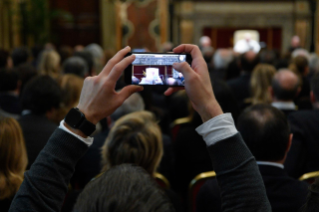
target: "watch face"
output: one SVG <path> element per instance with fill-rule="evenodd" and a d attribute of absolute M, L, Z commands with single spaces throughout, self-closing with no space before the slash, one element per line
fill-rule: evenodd
<path fill-rule="evenodd" d="M 82 122 L 84 118 L 84 116 L 81 112 L 76 109 L 72 108 L 69 112 L 65 118 L 65 122 L 73 128 L 77 128 Z"/>

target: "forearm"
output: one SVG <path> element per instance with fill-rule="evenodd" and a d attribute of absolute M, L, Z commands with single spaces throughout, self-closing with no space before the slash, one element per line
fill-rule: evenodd
<path fill-rule="evenodd" d="M 254 158 L 241 138 L 240 134 L 236 134 L 236 135 L 208 147 L 208 148 L 217 177 L 218 183 L 221 189 L 222 205 L 222 211 L 272 211 L 265 191 L 264 184 Z"/>
<path fill-rule="evenodd" d="M 271 211 L 269 202 L 267 198 L 263 182 L 254 158 L 236 129 L 230 114 L 223 114 L 212 119 L 206 122 L 196 130 L 197 132 L 203 136 L 208 148 L 212 163 L 216 173 L 218 182 L 221 189 L 222 205 L 223 211 Z"/>
<path fill-rule="evenodd" d="M 41 152 L 29 171 L 25 173 L 25 178 L 11 205 L 10 211 L 60 211 L 65 196 L 67 192 L 69 181 L 73 174 L 76 163 L 81 158 L 88 148 L 88 146 L 70 134 L 58 128 L 53 134 L 45 147 Z"/>

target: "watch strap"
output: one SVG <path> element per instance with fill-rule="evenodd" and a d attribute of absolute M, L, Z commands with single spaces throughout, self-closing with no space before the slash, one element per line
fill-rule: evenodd
<path fill-rule="evenodd" d="M 89 136 L 96 130 L 96 125 L 94 125 L 94 124 L 90 122 L 85 119 L 84 119 L 78 128 L 81 131 L 86 135 Z"/>

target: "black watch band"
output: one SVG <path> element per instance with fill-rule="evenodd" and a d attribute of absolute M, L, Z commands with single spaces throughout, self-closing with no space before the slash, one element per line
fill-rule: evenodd
<path fill-rule="evenodd" d="M 96 125 L 94 125 L 94 124 L 90 122 L 85 119 L 84 120 L 80 126 L 77 128 L 81 131 L 86 135 L 89 136 L 96 130 Z"/>
<path fill-rule="evenodd" d="M 86 120 L 85 115 L 77 108 L 72 108 L 68 113 L 65 118 L 64 121 L 71 127 L 75 129 L 77 129 L 81 131 L 87 136 L 89 136 L 95 131 L 96 127 L 94 124 Z"/>

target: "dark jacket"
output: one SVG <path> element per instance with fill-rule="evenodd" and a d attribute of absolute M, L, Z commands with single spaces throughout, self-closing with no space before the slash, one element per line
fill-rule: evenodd
<path fill-rule="evenodd" d="M 35 160 L 40 152 L 44 147 L 57 126 L 56 124 L 50 121 L 44 116 L 37 115 L 31 114 L 27 114 L 29 115 L 24 115 L 19 118 L 18 121 L 21 126 L 23 133 L 23 134 L 25 141 L 28 159 L 28 163 L 27 170 L 28 170 Z"/>
<path fill-rule="evenodd" d="M 19 100 L 19 97 L 11 94 L 0 94 L 0 108 L 4 111 L 11 114 L 20 115 L 21 113 L 21 108 Z"/>
<path fill-rule="evenodd" d="M 311 111 L 301 111 L 291 114 L 288 118 L 291 128 L 291 132 L 293 133 L 293 137 L 292 144 L 285 163 L 285 168 L 290 176 L 295 178 L 299 178 L 302 174 L 310 172 L 319 170 L 319 132 L 318 128 L 319 124 L 319 110 L 313 110 Z"/>
<path fill-rule="evenodd" d="M 282 169 L 278 167 L 266 165 L 259 165 L 259 169 L 263 179 L 269 201 L 271 205 L 273 212 L 281 212 L 285 211 L 294 212 L 298 212 L 301 207 L 305 204 L 307 196 L 308 190 L 308 183 L 299 181 L 288 176 L 286 172 Z M 212 211 L 216 212 L 221 211 L 221 206 L 220 189 L 216 179 L 212 179 L 207 181 L 201 188 L 197 197 L 197 212 L 205 212 Z"/>
<path fill-rule="evenodd" d="M 10 207 L 10 211 L 40 211 L 60 211 L 67 191 L 68 183 L 74 171 L 74 168 L 78 160 L 84 155 L 88 148 L 84 143 L 68 133 L 58 128 L 51 137 L 30 170 L 25 173 L 25 178 Z M 222 193 L 223 207 L 224 211 L 271 211 L 264 187 L 254 158 L 244 143 L 240 135 L 238 134 L 208 147 L 213 165 L 217 174 Z"/>

